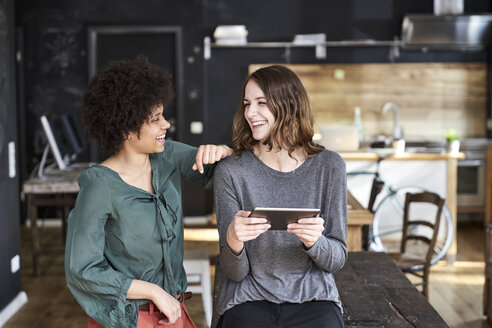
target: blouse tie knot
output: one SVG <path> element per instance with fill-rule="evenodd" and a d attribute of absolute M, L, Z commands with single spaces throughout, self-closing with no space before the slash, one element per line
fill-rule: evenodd
<path fill-rule="evenodd" d="M 173 272 L 171 264 L 171 259 L 169 247 L 169 241 L 175 237 L 173 226 L 173 219 L 175 216 L 174 211 L 170 208 L 162 194 L 158 193 L 152 196 L 156 206 L 156 221 L 161 241 L 163 255 L 164 289 L 176 298 L 177 295 Z"/>

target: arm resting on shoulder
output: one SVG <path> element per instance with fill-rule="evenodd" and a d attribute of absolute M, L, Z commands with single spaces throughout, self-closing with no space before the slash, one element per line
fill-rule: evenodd
<path fill-rule="evenodd" d="M 214 145 L 209 145 L 201 146 L 198 148 L 182 143 L 174 141 L 170 141 L 168 146 L 168 152 L 165 156 L 174 158 L 175 163 L 179 170 L 183 178 L 189 181 L 199 183 L 210 189 L 215 167 L 218 161 L 230 155 L 232 151 L 229 147 L 222 145 L 218 146 Z"/>

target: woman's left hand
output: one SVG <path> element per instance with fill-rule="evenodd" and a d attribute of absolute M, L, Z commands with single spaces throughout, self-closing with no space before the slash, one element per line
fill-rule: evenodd
<path fill-rule="evenodd" d="M 324 229 L 324 220 L 320 217 L 316 217 L 312 218 L 307 218 L 299 219 L 297 223 L 292 223 L 287 226 L 287 231 L 292 233 L 299 237 L 299 238 L 306 248 L 311 248 L 321 236 Z"/>
<path fill-rule="evenodd" d="M 224 158 L 229 156 L 233 153 L 232 149 L 227 146 L 223 145 L 214 145 L 210 144 L 208 145 L 201 145 L 198 149 L 196 157 L 196 161 L 192 168 L 193 170 L 197 170 L 201 173 L 205 172 L 204 171 L 203 164 L 212 164 L 219 161 Z"/>

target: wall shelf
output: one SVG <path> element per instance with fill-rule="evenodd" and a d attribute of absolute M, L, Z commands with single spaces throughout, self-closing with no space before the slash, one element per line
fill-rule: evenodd
<path fill-rule="evenodd" d="M 211 49 L 214 48 L 285 48 L 285 55 L 287 62 L 290 62 L 290 52 L 291 48 L 315 48 L 315 55 L 317 59 L 322 59 L 326 58 L 326 48 L 329 47 L 390 47 L 390 53 L 389 55 L 390 59 L 399 58 L 399 49 L 402 45 L 401 40 L 386 41 L 364 40 L 331 41 L 313 44 L 305 44 L 290 42 L 249 42 L 242 44 L 231 44 L 212 42 L 211 41 L 210 37 L 204 37 L 204 59 L 207 60 L 211 58 Z"/>
<path fill-rule="evenodd" d="M 351 41 L 330 41 L 317 44 L 299 44 L 291 42 L 249 42 L 245 44 L 232 44 L 210 43 L 210 46 L 214 48 L 242 48 L 240 47 L 249 48 L 255 48 L 292 47 L 314 47 L 318 46 L 333 47 L 361 47 L 366 46 L 370 47 L 372 46 L 377 47 L 398 46 L 402 45 L 400 41 L 360 41 L 355 40 Z"/>

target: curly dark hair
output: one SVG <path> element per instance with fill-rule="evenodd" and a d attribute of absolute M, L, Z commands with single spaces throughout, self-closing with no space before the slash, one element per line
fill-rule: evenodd
<path fill-rule="evenodd" d="M 133 61 L 112 61 L 95 75 L 86 87 L 83 98 L 82 113 L 83 122 L 88 135 L 96 140 L 101 150 L 113 154 L 121 150 L 125 140 L 131 132 L 138 134 L 142 125 L 149 119 L 153 108 L 162 104 L 165 109 L 172 100 L 174 95 L 170 74 L 164 68 L 151 64 L 146 56 L 140 55 Z"/>

